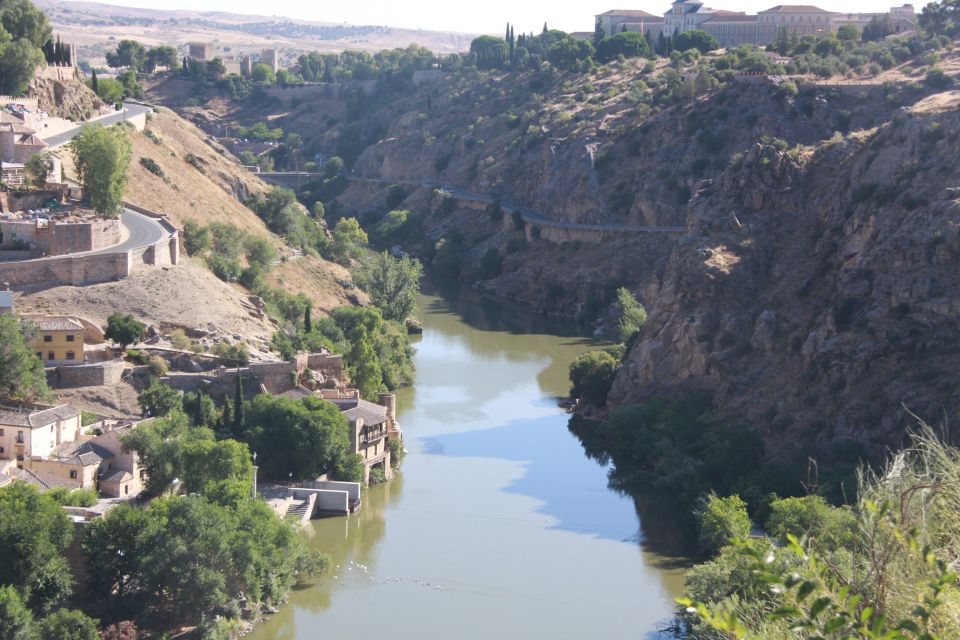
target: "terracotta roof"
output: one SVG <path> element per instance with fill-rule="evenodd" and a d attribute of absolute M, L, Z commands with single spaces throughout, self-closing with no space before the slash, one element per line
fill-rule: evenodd
<path fill-rule="evenodd" d="M 26 317 L 31 322 L 41 331 L 84 331 L 83 325 L 76 321 L 65 317 L 46 316 L 42 317 Z"/>
<path fill-rule="evenodd" d="M 71 441 L 60 444 L 51 451 L 48 457 L 62 463 L 85 466 L 91 466 L 99 463 L 103 460 L 107 458 L 113 457 L 113 453 L 101 446 L 90 442 Z"/>
<path fill-rule="evenodd" d="M 7 407 L 0 407 L 0 425 L 19 426 L 28 427 L 32 429 L 48 426 L 58 421 L 73 418 L 80 415 L 79 411 L 68 405 L 63 405 L 41 410 L 28 410 L 24 411 Z"/>
<path fill-rule="evenodd" d="M 657 18 L 657 16 L 641 10 L 612 10 L 598 15 L 597 17 L 617 17 L 640 18 Z"/>
<path fill-rule="evenodd" d="M 14 468 L 10 472 L 14 479 L 36 487 L 40 493 L 44 493 L 51 487 L 42 480 L 34 473 L 27 469 Z"/>
<path fill-rule="evenodd" d="M 815 6 L 809 5 L 778 5 L 768 9 L 758 13 L 832 13 Z"/>
<path fill-rule="evenodd" d="M 386 407 L 361 399 L 349 398 L 351 399 L 332 399 L 327 401 L 334 403 L 347 418 L 352 421 L 361 418 L 365 425 L 376 425 L 381 424 L 387 421 L 387 411 Z"/>
<path fill-rule="evenodd" d="M 111 482 L 116 482 L 118 483 L 128 481 L 133 479 L 133 476 L 129 471 L 119 470 L 106 477 L 101 478 L 102 481 Z"/>
<path fill-rule="evenodd" d="M 42 140 L 32 133 L 25 133 L 22 137 L 16 144 L 27 146 L 39 146 L 46 147 L 47 143 Z"/>
<path fill-rule="evenodd" d="M 757 15 L 734 14 L 732 15 L 727 14 L 725 15 L 717 15 L 704 22 L 704 24 L 719 23 L 746 23 L 751 22 L 755 23 L 758 19 Z"/>
<path fill-rule="evenodd" d="M 0 132 L 7 132 L 27 134 L 31 134 L 36 133 L 35 130 L 27 126 L 15 123 L 6 122 L 4 123 L 0 123 Z"/>

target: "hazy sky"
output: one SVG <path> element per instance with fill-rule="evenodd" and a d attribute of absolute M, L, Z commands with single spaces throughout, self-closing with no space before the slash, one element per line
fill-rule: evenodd
<path fill-rule="evenodd" d="M 500 33 L 508 20 L 516 26 L 515 31 L 540 31 L 545 20 L 552 27 L 570 31 L 587 31 L 593 28 L 593 15 L 612 9 L 639 9 L 661 15 L 669 6 L 670 0 L 633 2 L 629 0 L 583 0 L 579 2 L 568 0 L 482 0 L 475 2 L 460 0 L 326 0 L 315 2 L 300 0 L 275 0 L 268 2 L 249 0 L 167 0 L 159 4 L 156 0 L 101 0 L 105 3 L 150 8 L 228 11 L 234 13 L 266 14 L 321 21 L 477 33 Z M 841 4 L 821 2 L 815 3 L 827 10 L 858 11 L 880 11 L 908 0 L 899 0 L 895 3 L 878 0 L 842 0 Z M 753 12 L 774 6 L 779 0 L 707 0 L 707 5 L 716 8 Z M 813 0 L 793 0 L 794 4 Z"/>

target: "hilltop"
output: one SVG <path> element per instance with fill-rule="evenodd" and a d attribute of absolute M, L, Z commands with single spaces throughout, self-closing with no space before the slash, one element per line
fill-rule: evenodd
<path fill-rule="evenodd" d="M 372 52 L 406 46 L 415 43 L 440 53 L 454 53 L 468 50 L 474 36 L 470 34 L 392 28 L 387 26 L 337 24 L 297 20 L 272 16 L 196 11 L 133 8 L 90 2 L 68 2 L 61 0 L 39 0 L 35 3 L 46 12 L 54 29 L 66 41 L 77 44 L 81 58 L 96 66 L 105 63 L 104 53 L 123 39 L 135 39 L 149 46 L 163 44 L 182 46 L 195 41 L 210 42 L 234 55 L 256 52 L 264 48 L 277 48 L 288 54 L 307 51 L 337 52 L 348 49 Z"/>

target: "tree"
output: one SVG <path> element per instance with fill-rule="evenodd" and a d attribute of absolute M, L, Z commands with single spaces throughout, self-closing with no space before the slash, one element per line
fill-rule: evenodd
<path fill-rule="evenodd" d="M 33 636 L 32 632 L 33 614 L 23 601 L 17 589 L 10 585 L 2 585 L 0 589 L 0 640 L 32 640 Z"/>
<path fill-rule="evenodd" d="M 375 256 L 361 278 L 362 287 L 370 294 L 372 302 L 381 310 L 384 319 L 402 322 L 412 315 L 416 304 L 416 298 L 419 293 L 419 286 L 423 273 L 423 268 L 419 260 L 407 257 L 395 258 L 385 251 Z"/>
<path fill-rule="evenodd" d="M 162 383 L 156 379 L 152 379 L 148 387 L 138 394 L 138 401 L 145 416 L 154 417 L 168 416 L 173 412 L 178 412 L 182 410 L 182 395 L 176 390 Z"/>
<path fill-rule="evenodd" d="M 119 102 L 124 98 L 125 88 L 121 82 L 111 78 L 98 78 L 96 92 L 99 97 L 105 102 L 110 103 L 115 103 Z"/>
<path fill-rule="evenodd" d="M 150 48 L 147 52 L 144 70 L 150 73 L 154 72 L 160 67 L 164 67 L 168 69 L 172 69 L 180 63 L 177 51 L 173 46 L 163 45 Z"/>
<path fill-rule="evenodd" d="M 0 585 L 11 585 L 32 610 L 44 612 L 68 596 L 71 590 L 72 574 L 62 553 L 71 542 L 73 530 L 72 524 L 58 503 L 50 498 L 40 494 L 34 487 L 25 483 L 14 483 L 0 489 L 0 552 L 6 560 L 0 566 Z"/>
<path fill-rule="evenodd" d="M 206 76 L 211 80 L 215 82 L 223 78 L 226 74 L 227 69 L 223 61 L 219 58 L 215 58 L 207 62 L 206 69 Z"/>
<path fill-rule="evenodd" d="M 751 531 L 751 522 L 746 509 L 746 503 L 737 495 L 721 498 L 712 492 L 700 499 L 694 514 L 699 526 L 699 533 L 698 540 L 701 551 L 706 554 L 712 554 L 737 539 L 745 539 Z"/>
<path fill-rule="evenodd" d="M 594 48 L 590 42 L 568 36 L 552 45 L 547 54 L 548 61 L 559 71 L 568 71 L 587 72 L 593 65 Z"/>
<path fill-rule="evenodd" d="M 185 394 L 183 400 L 183 409 L 190 419 L 191 424 L 195 426 L 212 428 L 216 426 L 219 416 L 216 403 L 213 398 L 205 394 L 201 390 L 196 393 L 189 392 Z"/>
<path fill-rule="evenodd" d="M 359 255 L 360 247 L 367 244 L 368 238 L 355 217 L 339 219 L 333 231 L 333 243 L 332 248 L 334 259 L 341 263 L 346 264 Z"/>
<path fill-rule="evenodd" d="M 607 395 L 612 385 L 618 363 L 615 357 L 606 351 L 591 351 L 577 357 L 571 364 L 569 368 L 569 377 L 572 383 L 571 396 L 582 400 L 594 406 L 603 406 L 606 402 Z"/>
<path fill-rule="evenodd" d="M 123 89 L 123 97 L 128 98 L 142 99 L 144 95 L 143 89 L 138 80 L 137 72 L 131 69 L 127 69 L 118 75 L 118 80 Z"/>
<path fill-rule="evenodd" d="M 960 24 L 960 0 L 941 0 L 937 2 L 931 2 L 925 5 L 919 18 L 919 24 L 927 32 L 934 35 L 954 35 L 957 31 Z"/>
<path fill-rule="evenodd" d="M 44 63 L 44 57 L 42 51 L 27 40 L 22 38 L 9 41 L 9 35 L 5 33 L 0 33 L 0 93 L 7 95 L 21 95 L 26 91 L 33 78 L 35 70 Z M 2 41 L 6 35 L 7 41 Z"/>
<path fill-rule="evenodd" d="M 374 400 L 383 389 L 382 369 L 373 346 L 370 334 L 365 327 L 361 326 L 348 334 L 352 346 L 346 357 L 349 371 L 353 385 L 360 391 L 362 397 L 369 400 Z"/>
<path fill-rule="evenodd" d="M 717 39 L 703 30 L 691 30 L 673 36 L 673 49 L 683 52 L 692 49 L 697 49 L 702 55 L 721 47 Z"/>
<path fill-rule="evenodd" d="M 239 368 L 237 371 L 234 398 L 233 433 L 238 436 L 242 433 L 245 421 L 245 407 L 242 378 Z"/>
<path fill-rule="evenodd" d="M 48 152 L 33 153 L 25 164 L 26 171 L 33 177 L 33 184 L 38 188 L 44 187 L 54 167 L 53 156 Z"/>
<path fill-rule="evenodd" d="M 477 38 L 472 41 L 470 47 L 470 54 L 475 57 L 477 68 L 486 70 L 502 68 L 509 59 L 509 48 L 506 40 L 484 35 Z"/>
<path fill-rule="evenodd" d="M 244 247 L 246 252 L 246 256 L 249 263 L 265 270 L 270 269 L 277 257 L 276 249 L 273 246 L 265 237 L 250 235 L 244 241 Z"/>
<path fill-rule="evenodd" d="M 127 171 L 132 155 L 132 144 L 126 132 L 120 126 L 104 127 L 95 124 L 85 126 L 79 135 L 70 143 L 78 175 L 85 188 L 87 199 L 96 212 L 107 217 L 118 217 L 121 210 L 127 182 Z"/>
<path fill-rule="evenodd" d="M 647 321 L 647 312 L 628 289 L 622 287 L 617 290 L 616 310 L 618 321 L 618 338 L 624 342 L 629 342 L 632 337 L 637 334 Z"/>
<path fill-rule="evenodd" d="M 253 67 L 252 72 L 252 78 L 254 82 L 261 84 L 270 85 L 276 83 L 276 77 L 272 68 L 268 64 L 260 63 Z"/>
<path fill-rule="evenodd" d="M 593 45 L 598 48 L 600 44 L 608 35 L 603 26 L 601 19 L 597 18 L 595 22 L 595 28 L 593 36 Z"/>
<path fill-rule="evenodd" d="M 198 493 L 208 497 L 224 495 L 223 487 L 237 487 L 233 494 L 250 495 L 254 472 L 249 449 L 246 444 L 231 439 L 223 440 L 198 439 L 185 442 L 181 455 L 182 463 L 182 476 L 188 493 Z"/>
<path fill-rule="evenodd" d="M 627 58 L 634 58 L 646 56 L 651 54 L 647 39 L 641 34 L 636 32 L 623 32 L 601 40 L 596 46 L 597 60 L 602 63 L 610 62 L 620 56 Z"/>
<path fill-rule="evenodd" d="M 120 41 L 115 51 L 106 53 L 106 59 L 107 63 L 110 67 L 117 68 L 125 67 L 139 72 L 144 66 L 147 61 L 147 50 L 141 43 L 128 39 Z"/>
<path fill-rule="evenodd" d="M 846 547 L 853 544 L 857 524 L 853 514 L 849 507 L 831 507 L 822 496 L 815 495 L 780 499 L 770 502 L 770 513 L 765 526 L 767 533 L 774 537 L 782 544 L 788 544 L 789 536 L 815 538 L 820 543 L 833 548 Z"/>
<path fill-rule="evenodd" d="M 189 427 L 186 416 L 178 411 L 172 411 L 167 417 L 157 418 L 143 423 L 122 438 L 124 451 L 136 451 L 147 476 L 146 487 L 148 492 L 155 495 L 164 492 L 179 474 L 182 467 L 182 453 L 184 441 L 188 439 L 213 439 L 213 433 L 209 429 Z"/>
<path fill-rule="evenodd" d="M 208 228 L 201 225 L 194 220 L 185 220 L 183 228 L 183 236 L 185 246 L 189 255 L 198 255 L 208 250 L 212 247 L 212 242 L 210 232 Z"/>
<path fill-rule="evenodd" d="M 33 347 L 34 329 L 29 323 L 20 322 L 15 315 L 0 315 L 0 396 L 15 400 L 33 400 L 45 398 L 49 393 L 42 361 L 37 356 Z"/>
<path fill-rule="evenodd" d="M 854 42 L 860 39 L 860 33 L 858 29 L 851 25 L 841 25 L 837 30 L 837 36 L 839 40 Z"/>
<path fill-rule="evenodd" d="M 37 626 L 38 634 L 41 640 L 100 640 L 98 629 L 99 621 L 89 617 L 80 611 L 63 609 L 59 609 L 40 620 Z"/>
<path fill-rule="evenodd" d="M 333 403 L 313 397 L 298 400 L 259 394 L 250 403 L 244 439 L 258 455 L 258 466 L 267 477 L 277 480 L 293 479 L 298 480 L 314 478 L 330 470 L 347 453 L 349 445 L 347 420 Z"/>
<path fill-rule="evenodd" d="M 126 314 L 115 313 L 108 316 L 107 326 L 103 337 L 112 340 L 125 350 L 128 345 L 137 343 L 142 339 L 146 326 L 137 320 L 132 315 Z"/>
<path fill-rule="evenodd" d="M 99 88 L 97 74 L 95 69 L 91 71 L 91 86 L 90 84 L 92 90 L 95 94 L 99 95 Z"/>

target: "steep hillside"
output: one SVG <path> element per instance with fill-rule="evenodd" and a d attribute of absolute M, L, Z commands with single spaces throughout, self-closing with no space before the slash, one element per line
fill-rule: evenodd
<path fill-rule="evenodd" d="M 650 311 L 650 321 L 626 356 L 610 397 L 611 406 L 662 394 L 712 393 L 719 415 L 760 426 L 770 443 L 792 443 L 820 453 L 875 454 L 899 439 L 911 423 L 908 409 L 936 421 L 960 407 L 953 370 L 958 303 L 957 256 L 957 103 L 956 94 L 923 84 L 923 66 L 906 62 L 888 73 L 889 84 L 869 80 L 784 86 L 781 78 L 726 76 L 720 86 L 667 68 L 623 62 L 604 67 L 592 75 L 536 73 L 516 74 L 465 72 L 410 93 L 373 95 L 369 100 L 322 98 L 295 105 L 276 122 L 286 130 L 305 132 L 325 155 L 341 154 L 353 170 L 340 187 L 311 185 L 333 215 L 358 215 L 374 230 L 389 209 L 409 209 L 417 220 L 400 241 L 438 269 L 456 273 L 476 288 L 521 301 L 543 311 L 594 319 L 621 284 L 631 288 Z M 614 225 L 609 232 L 564 231 L 517 220 L 482 203 L 464 201 L 408 184 L 423 181 L 516 202 L 557 223 Z M 616 225 L 679 226 L 681 233 L 617 232 Z M 949 53 L 941 64 L 954 74 L 957 54 Z"/>
<path fill-rule="evenodd" d="M 80 77 L 60 79 L 52 77 L 43 77 L 42 71 L 31 83 L 29 91 L 30 96 L 38 99 L 39 108 L 52 116 L 77 121 L 89 118 L 98 114 L 104 105 L 97 95 L 87 87 Z"/>

